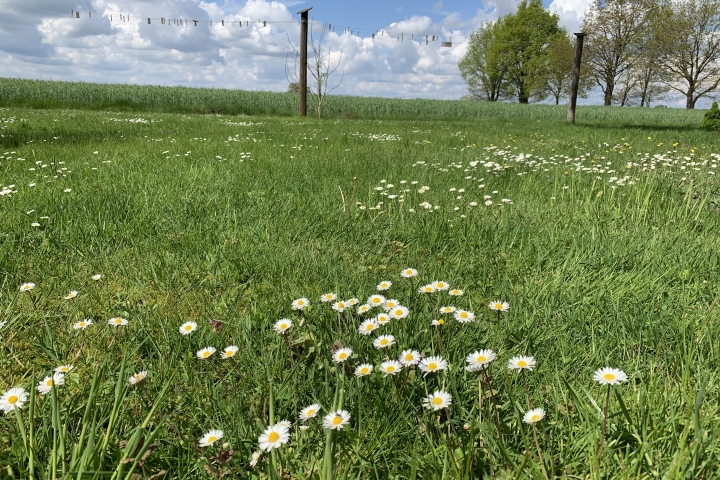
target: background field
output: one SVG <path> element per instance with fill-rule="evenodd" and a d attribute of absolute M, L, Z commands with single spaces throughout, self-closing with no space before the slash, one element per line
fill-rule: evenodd
<path fill-rule="evenodd" d="M 181 478 L 200 478 L 222 443 L 201 451 L 191 448 L 211 427 L 223 430 L 235 457 L 227 466 L 239 478 L 265 478 L 268 474 L 266 455 L 256 468 L 248 466 L 258 436 L 273 416 L 293 421 L 291 443 L 278 451 L 284 478 L 318 478 L 326 438 L 316 420 L 306 432 L 297 427 L 299 409 L 316 401 L 328 412 L 339 384 L 344 388 L 344 406 L 353 416 L 349 427 L 338 433 L 335 460 L 339 478 L 543 478 L 530 428 L 519 420 L 527 407 L 521 377 L 506 370 L 508 358 L 523 354 L 537 358 L 537 369 L 527 375 L 533 406 L 544 407 L 548 417 L 537 425 L 545 464 L 551 475 L 568 478 L 710 478 L 719 467 L 717 133 L 695 129 L 702 112 L 581 109 L 578 125 L 564 124 L 564 107 L 467 104 L 461 102 L 408 101 L 390 113 L 396 119 L 349 119 L 328 100 L 328 119 L 0 108 L 0 392 L 15 386 L 33 388 L 58 365 L 74 364 L 57 397 L 67 456 L 54 442 L 51 398 L 36 398 L 34 424 L 36 425 L 36 468 L 48 473 L 53 451 L 68 459 L 79 435 L 93 376 L 99 372 L 93 404 L 100 436 L 109 439 L 95 452 L 97 471 L 112 471 L 126 454 L 120 446 L 148 416 L 143 434 L 159 446 L 134 473 L 165 470 Z M 383 279 L 394 285 L 383 294 L 399 300 L 411 310 L 410 317 L 384 327 L 399 343 L 383 351 L 357 332 L 358 314 L 339 315 L 317 300 L 323 292 L 364 301 Z M 376 364 L 411 347 L 450 361 L 450 371 L 428 376 L 353 378 L 351 367 L 363 361 Z M 503 433 L 502 445 L 493 423 L 478 410 L 478 375 L 463 371 L 465 355 L 480 348 L 494 348 L 493 387 L 496 390 Z M 0 463 L 9 478 L 27 478 L 28 465 L 14 414 L 0 416 Z M 138 103 L 128 108 L 166 108 L 178 89 L 116 87 L 117 102 L 103 103 L 94 86 L 85 86 L 91 108 L 120 105 L 129 91 Z M 615 388 L 610 402 L 608 444 L 599 464 L 597 452 L 606 390 L 591 382 L 594 370 L 609 365 L 626 371 L 630 381 Z M 478 316 L 476 322 L 462 325 L 451 320 L 439 332 L 429 325 L 443 304 L 467 308 Z M 443 387 L 454 395 L 450 415 L 431 415 L 420 404 L 428 391 Z M 61 84 L 38 104 L 72 105 L 83 101 L 78 85 Z M 466 292 L 456 300 L 440 292 L 427 297 L 413 291 L 420 285 L 441 279 Z M 240 347 L 236 358 L 196 360 L 196 349 L 234 344 Z M 27 102 L 11 89 L 35 88 L 36 82 L 0 81 L 4 105 Z M 338 339 L 356 353 L 340 372 L 331 359 L 331 347 Z M 292 97 L 274 94 L 260 109 L 290 115 Z M 359 101 L 352 114 L 361 117 L 383 116 L 380 100 Z M 286 316 L 296 323 L 287 342 L 272 330 L 273 322 Z M 510 301 L 511 309 L 499 319 L 485 305 L 496 298 Z M 290 309 L 291 301 L 307 296 L 313 305 L 303 316 Z M 149 371 L 142 386 L 123 388 L 129 374 Z M 412 117 L 452 116 L 453 108 L 463 108 L 458 120 L 414 120 Z M 187 338 L 177 328 L 190 319 L 200 327 Z M 130 320 L 124 330 L 106 325 L 114 315 Z M 91 317 L 95 323 L 81 334 L 72 322 Z M 412 266 L 420 272 L 413 284 L 398 274 Z M 18 293 L 22 282 L 35 282 L 32 292 Z M 182 105 L 207 105 L 210 100 L 185 100 Z M 589 120 L 589 111 L 604 114 L 602 121 Z M 71 289 L 80 293 L 72 300 L 62 299 Z M 113 402 L 120 397 L 122 408 L 113 414 Z"/>

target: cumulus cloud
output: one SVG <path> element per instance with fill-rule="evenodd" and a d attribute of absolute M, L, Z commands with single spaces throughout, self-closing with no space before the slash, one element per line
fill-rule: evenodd
<path fill-rule="evenodd" d="M 560 24 L 566 28 L 569 33 L 579 32 L 585 13 L 588 11 L 591 0 L 555 0 L 549 5 L 549 10 L 558 14 L 560 18 Z"/>

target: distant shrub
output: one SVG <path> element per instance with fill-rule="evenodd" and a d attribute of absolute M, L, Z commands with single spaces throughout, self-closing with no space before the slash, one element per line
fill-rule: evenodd
<path fill-rule="evenodd" d="M 702 121 L 701 122 L 701 127 L 705 128 L 720 129 L 720 109 L 717 102 L 713 102 L 711 108 L 706 112 Z"/>

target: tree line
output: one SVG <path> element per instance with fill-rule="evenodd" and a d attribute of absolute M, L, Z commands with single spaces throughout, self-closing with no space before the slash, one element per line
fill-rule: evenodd
<path fill-rule="evenodd" d="M 585 34 L 579 95 L 585 97 L 596 87 L 603 93 L 604 105 L 634 105 L 647 107 L 673 93 L 682 95 L 686 100 L 686 108 L 693 109 L 700 98 L 713 95 L 720 83 L 720 0 L 593 0 L 580 28 Z M 573 63 L 575 38 L 559 25 L 559 16 L 544 9 L 541 0 L 523 0 L 516 11 L 492 22 L 487 22 L 471 34 L 468 50 L 459 63 L 461 73 L 468 86 L 468 98 L 486 101 L 515 100 L 525 103 L 553 98 L 556 104 L 569 95 Z"/>

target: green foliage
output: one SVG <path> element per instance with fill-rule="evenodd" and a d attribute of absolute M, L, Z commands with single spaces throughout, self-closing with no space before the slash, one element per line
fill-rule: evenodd
<path fill-rule="evenodd" d="M 503 47 L 498 40 L 498 36 L 503 24 L 503 18 L 493 22 L 487 22 L 476 31 L 471 34 L 467 51 L 458 64 L 462 76 L 468 85 L 468 91 L 472 98 L 477 100 L 496 101 L 506 97 L 507 85 L 505 78 L 507 69 L 503 60 Z"/>
<path fill-rule="evenodd" d="M 720 109 L 717 102 L 713 102 L 711 108 L 707 111 L 705 113 L 700 126 L 704 128 L 716 129 L 720 129 Z"/>

